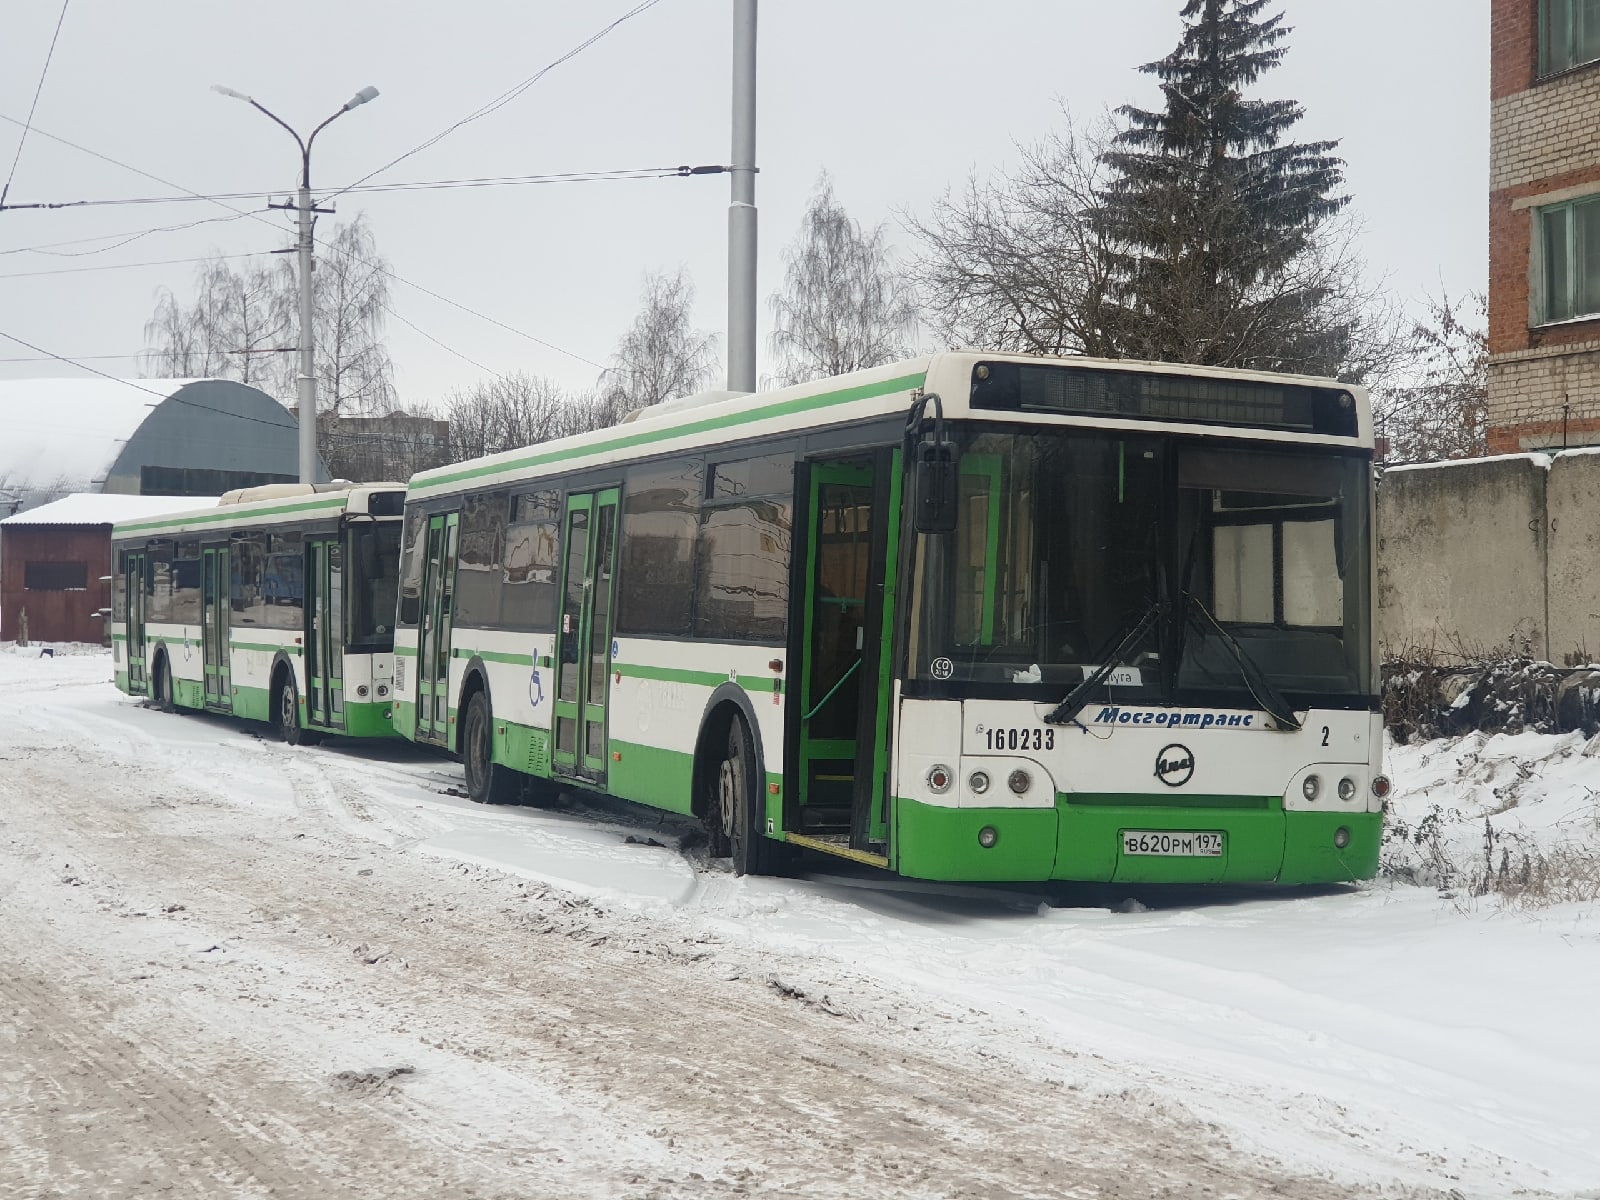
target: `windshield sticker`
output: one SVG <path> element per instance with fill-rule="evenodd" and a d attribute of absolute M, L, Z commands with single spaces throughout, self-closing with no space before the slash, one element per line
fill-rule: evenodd
<path fill-rule="evenodd" d="M 935 680 L 948 680 L 954 675 L 954 665 L 951 659 L 947 657 L 938 657 L 931 662 L 930 673 Z"/>

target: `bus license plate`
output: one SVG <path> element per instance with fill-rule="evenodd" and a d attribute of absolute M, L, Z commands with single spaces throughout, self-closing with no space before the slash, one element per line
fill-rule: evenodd
<path fill-rule="evenodd" d="M 1223 836 L 1220 832 L 1168 831 L 1149 831 L 1127 830 L 1122 833 L 1123 854 L 1131 856 L 1199 857 L 1220 857 L 1223 852 Z"/>

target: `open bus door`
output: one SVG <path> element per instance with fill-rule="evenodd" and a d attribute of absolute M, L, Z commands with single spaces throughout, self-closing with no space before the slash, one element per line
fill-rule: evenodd
<path fill-rule="evenodd" d="M 450 512 L 429 516 L 425 551 L 421 620 L 416 677 L 416 740 L 446 746 L 450 744 L 449 727 L 451 632 L 453 617 L 453 597 L 459 530 L 459 512 Z"/>
<path fill-rule="evenodd" d="M 552 772 L 603 787 L 607 778 L 608 742 L 607 712 L 610 677 L 619 488 L 568 496 L 563 544 L 562 605 L 557 635 Z"/>
<path fill-rule="evenodd" d="M 798 703 L 790 715 L 798 793 L 796 810 L 785 815 L 790 840 L 886 866 L 890 617 L 893 611 L 900 454 L 886 450 L 867 456 L 811 464 L 809 472 L 803 612 L 790 658 L 800 664 Z"/>
<path fill-rule="evenodd" d="M 224 712 L 232 712 L 230 656 L 231 596 L 228 546 L 224 545 L 202 547 L 202 647 L 205 707 Z"/>

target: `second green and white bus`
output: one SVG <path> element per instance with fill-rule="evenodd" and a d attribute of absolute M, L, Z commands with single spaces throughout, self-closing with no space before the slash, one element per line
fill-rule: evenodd
<path fill-rule="evenodd" d="M 408 486 L 395 649 L 396 721 L 405 736 L 461 753 L 471 797 L 492 802 L 550 785 L 605 793 L 705 820 L 713 846 L 744 873 L 776 870 L 795 846 L 937 881 L 1342 882 L 1375 874 L 1385 791 L 1373 632 L 1373 432 L 1366 393 L 1331 381 L 1186 367 L 955 352 L 759 395 L 688 398 L 647 410 L 617 427 L 418 474 Z"/>
<path fill-rule="evenodd" d="M 112 629 L 117 686 L 129 694 L 150 697 L 166 708 L 203 710 L 269 722 L 291 743 L 314 741 L 326 734 L 360 737 L 393 737 L 392 672 L 398 553 L 404 486 L 389 483 L 365 485 L 271 485 L 229 493 L 213 505 L 185 513 L 118 523 L 113 530 L 114 575 Z"/>

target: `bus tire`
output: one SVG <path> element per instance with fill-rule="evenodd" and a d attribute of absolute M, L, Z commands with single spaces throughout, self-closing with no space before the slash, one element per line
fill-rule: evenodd
<path fill-rule="evenodd" d="M 468 798 L 477 803 L 496 804 L 515 804 L 521 799 L 522 781 L 516 772 L 493 761 L 493 720 L 491 707 L 487 694 L 480 689 L 474 693 L 468 703 L 461 733 L 461 749 Z"/>
<path fill-rule="evenodd" d="M 170 666 L 166 655 L 162 653 L 157 655 L 153 675 L 153 695 L 156 706 L 162 712 L 171 713 L 176 711 Z"/>
<path fill-rule="evenodd" d="M 729 724 L 726 753 L 717 770 L 717 827 L 713 841 L 725 845 L 737 875 L 767 875 L 776 873 L 778 846 L 763 835 L 762 825 L 764 778 L 753 738 L 743 716 L 735 713 Z"/>
<path fill-rule="evenodd" d="M 274 705 L 277 725 L 283 741 L 291 746 L 314 745 L 320 740 L 320 734 L 305 728 L 301 722 L 298 695 L 292 675 L 286 672 L 280 678 Z"/>

